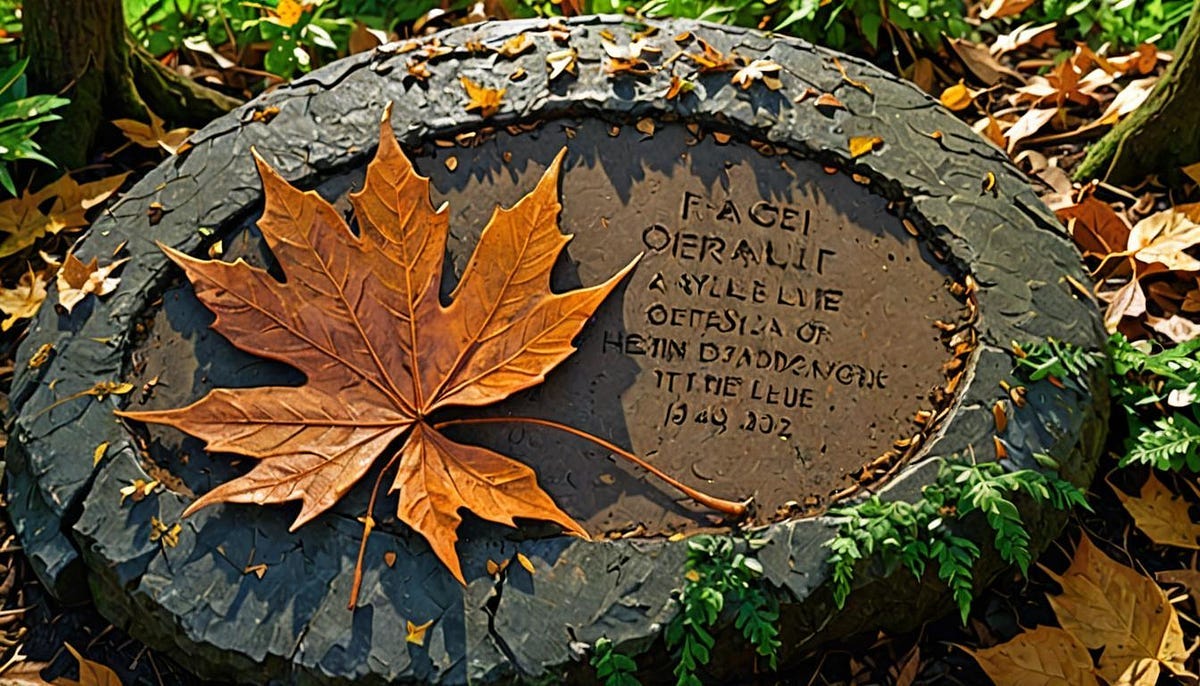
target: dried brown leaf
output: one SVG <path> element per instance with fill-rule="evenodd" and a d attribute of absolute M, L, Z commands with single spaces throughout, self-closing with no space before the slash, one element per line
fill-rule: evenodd
<path fill-rule="evenodd" d="M 1138 669 L 1138 680 L 1123 683 L 1154 685 L 1162 666 L 1178 676 L 1189 676 L 1184 663 L 1188 655 L 1178 616 L 1162 590 L 1153 580 L 1111 559 L 1096 547 L 1085 533 L 1081 539 L 1070 566 L 1061 577 L 1049 573 L 1062 587 L 1062 594 L 1049 596 L 1049 601 L 1062 627 L 1089 649 L 1103 649 L 1098 666 L 1098 674 L 1108 683 L 1118 683 L 1130 669 Z"/>
<path fill-rule="evenodd" d="M 218 315 L 212 327 L 247 352 L 287 362 L 308 376 L 305 386 L 215 390 L 191 406 L 173 410 L 121 413 L 128 418 L 170 425 L 206 440 L 209 451 L 242 454 L 257 460 L 251 472 L 214 488 L 189 505 L 185 515 L 216 503 L 237 502 L 261 504 L 301 500 L 293 530 L 329 508 L 361 478 L 391 442 L 407 434 L 399 455 L 400 465 L 390 491 L 400 491 L 398 517 L 425 538 L 456 579 L 464 581 L 455 548 L 462 507 L 487 520 L 515 526 L 515 517 L 549 520 L 582 537 L 587 534 L 539 488 L 533 469 L 489 450 L 450 441 L 425 420 L 444 406 L 483 406 L 535 385 L 574 350 L 573 339 L 634 263 L 600 285 L 559 293 L 549 291 L 549 274 L 569 238 L 558 230 L 558 178 L 564 152 L 553 162 L 535 189 L 511 208 L 495 211 L 446 306 L 438 298 L 450 215 L 430 205 L 428 179 L 418 175 L 400 149 L 385 114 L 376 156 L 368 167 L 363 190 L 351 195 L 360 233 L 351 232 L 340 212 L 314 192 L 300 192 L 258 158 L 266 202 L 259 226 L 284 273 L 286 282 L 243 263 L 205 262 L 165 248 L 187 275 L 201 301 Z"/>
<path fill-rule="evenodd" d="M 468 97 L 468 102 L 465 108 L 467 112 L 477 111 L 481 117 L 488 118 L 495 114 L 500 108 L 506 89 L 496 89 L 485 87 L 464 76 L 459 79 Z"/>
<path fill-rule="evenodd" d="M 1021 633 L 1006 643 L 977 651 L 961 646 L 963 650 L 972 656 L 997 686 L 1095 686 L 1098 682 L 1094 673 L 1092 659 L 1085 646 L 1071 634 L 1057 627 L 1044 626 Z"/>
<path fill-rule="evenodd" d="M 19 320 L 31 318 L 35 315 L 47 296 L 46 288 L 49 278 L 36 274 L 31 267 L 22 276 L 16 287 L 11 289 L 0 289 L 0 310 L 7 316 L 0 324 L 0 330 L 7 331 Z"/>
<path fill-rule="evenodd" d="M 111 276 L 112 272 L 128 259 L 118 260 L 104 266 L 100 266 L 97 257 L 85 264 L 72 253 L 68 253 L 56 276 L 58 291 L 58 304 L 70 313 L 88 294 L 94 294 L 98 297 L 111 293 L 119 284 L 121 278 Z"/>
<path fill-rule="evenodd" d="M 1114 489 L 1122 504 L 1132 517 L 1138 528 L 1157 544 L 1200 550 L 1200 524 L 1194 521 L 1189 512 L 1189 501 L 1169 490 L 1152 472 L 1142 487 L 1138 497 L 1131 497 L 1118 489 Z"/>
<path fill-rule="evenodd" d="M 64 645 L 70 653 L 78 661 L 79 677 L 78 681 L 60 677 L 52 683 L 56 686 L 123 686 L 117 674 L 110 668 L 102 664 L 84 658 L 70 643 Z"/>
<path fill-rule="evenodd" d="M 979 18 L 985 21 L 1015 16 L 1020 14 L 1033 5 L 1035 0 L 991 0 L 985 8 L 980 12 Z"/>

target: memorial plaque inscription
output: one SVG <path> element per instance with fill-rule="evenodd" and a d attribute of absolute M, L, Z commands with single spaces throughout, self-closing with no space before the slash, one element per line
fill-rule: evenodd
<path fill-rule="evenodd" d="M 654 135 L 592 119 L 548 122 L 530 130 L 473 135 L 468 147 L 427 145 L 415 164 L 433 179 L 436 201 L 447 200 L 453 213 L 450 258 L 459 275 L 495 203 L 510 205 L 537 179 L 561 146 L 569 151 L 562 179 L 562 230 L 576 235 L 553 279 L 556 291 L 594 284 L 641 252 L 641 263 L 580 336 L 578 351 L 539 387 L 477 414 L 543 417 L 574 426 L 633 450 L 668 473 L 724 498 L 755 497 L 764 520 L 791 501 L 821 506 L 829 494 L 850 485 L 852 472 L 916 430 L 911 418 L 943 378 L 941 366 L 949 357 L 933 321 L 954 319 L 960 306 L 948 291 L 949 276 L 886 209 L 886 203 L 849 177 L 789 155 L 764 155 L 750 145 L 679 125 L 657 125 Z M 451 428 L 462 441 L 486 445 L 535 467 L 544 488 L 594 534 L 636 531 L 649 534 L 694 529 L 707 523 L 704 510 L 680 500 L 671 489 L 611 460 L 596 445 L 544 427 L 516 424 Z M 142 371 L 145 378 L 169 379 L 178 353 L 172 352 Z M 356 174 L 329 183 L 323 191 L 337 198 L 361 182 Z M 151 404 L 168 408 L 186 399 L 163 394 Z M 183 378 L 167 385 L 204 393 Z M 448 277 L 443 287 L 447 294 L 458 277 Z"/>

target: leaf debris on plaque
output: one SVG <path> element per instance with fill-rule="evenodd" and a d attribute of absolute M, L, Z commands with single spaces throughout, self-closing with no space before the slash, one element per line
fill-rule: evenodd
<path fill-rule="evenodd" d="M 418 625 L 409 620 L 406 620 L 406 642 L 412 644 L 423 647 L 427 631 L 433 624 L 437 620 L 430 620 L 422 624 Z"/>
<path fill-rule="evenodd" d="M 495 114 L 500 108 L 506 89 L 496 89 L 485 87 L 463 75 L 459 80 L 468 97 L 468 102 L 465 108 L 467 112 L 477 111 L 481 117 L 488 118 Z"/>
<path fill-rule="evenodd" d="M 549 69 L 549 80 L 553 81 L 564 73 L 576 74 L 576 62 L 578 54 L 578 50 L 574 48 L 568 48 L 548 53 L 545 59 Z"/>

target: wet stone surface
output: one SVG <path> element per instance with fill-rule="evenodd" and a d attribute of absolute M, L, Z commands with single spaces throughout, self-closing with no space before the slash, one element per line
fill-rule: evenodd
<path fill-rule="evenodd" d="M 782 667 L 829 641 L 859 632 L 910 628 L 952 607 L 941 584 L 864 565 L 845 610 L 834 611 L 825 559 L 838 522 L 826 516 L 778 518 L 775 509 L 799 500 L 786 514 L 815 514 L 868 463 L 891 480 L 871 486 L 885 498 L 916 499 L 948 455 L 994 459 L 998 441 L 1013 468 L 1034 467 L 1033 453 L 1048 452 L 1076 485 L 1091 480 L 1109 412 L 1102 369 L 1068 389 L 1036 382 L 999 433 L 992 413 L 1014 371 L 1010 343 L 1058 339 L 1095 351 L 1104 339 L 1095 304 L 1070 286 L 1087 280 L 1066 235 L 1007 157 L 912 86 L 850 57 L 754 32 L 683 21 L 650 22 L 659 69 L 641 77 L 610 74 L 604 36 L 627 43 L 635 29 L 615 17 L 482 24 L 349 58 L 273 91 L 192 136 L 193 148 L 153 170 L 97 221 L 76 251 L 83 261 L 125 251 L 120 289 L 103 299 L 88 299 L 69 316 L 42 309 L 17 355 L 5 470 L 9 511 L 36 574 L 62 600 L 91 600 L 115 623 L 206 677 L 262 683 L 422 683 L 573 682 L 590 673 L 582 647 L 604 636 L 651 671 L 669 665 L 660 630 L 673 615 L 688 541 L 672 532 L 732 531 L 592 445 L 530 427 L 453 427 L 453 438 L 493 447 L 534 466 L 545 489 L 596 536 L 590 542 L 527 523 L 514 530 L 466 517 L 457 546 L 467 584 L 458 585 L 419 537 L 394 521 L 394 499 L 380 498 L 357 611 L 346 610 L 372 472 L 332 511 L 289 533 L 297 506 L 216 506 L 180 519 L 194 497 L 248 468 L 229 455 L 207 455 L 194 438 L 116 421 L 113 408 L 177 407 L 212 388 L 303 383 L 296 370 L 239 353 L 207 327 L 211 320 L 155 242 L 198 255 L 219 253 L 272 267 L 253 224 L 263 205 L 251 147 L 293 183 L 334 200 L 343 211 L 378 140 L 378 115 L 392 102 L 392 124 L 453 214 L 444 292 L 448 295 L 494 205 L 513 203 L 565 145 L 562 228 L 575 236 L 551 279 L 557 289 L 596 284 L 641 251 L 644 260 L 580 335 L 579 349 L 538 388 L 472 414 L 549 417 L 611 440 L 720 497 L 756 496 L 765 587 L 781 601 Z M 729 73 L 693 74 L 683 52 L 700 36 L 720 52 L 779 63 L 781 89 L 735 87 Z M 718 645 L 730 647 L 707 668 L 706 679 L 743 679 L 753 666 L 730 617 L 721 618 Z M 500 110 L 486 120 L 466 111 L 461 76 L 505 91 Z M 1055 534 L 1063 518 L 1029 505 L 1022 511 L 1036 551 Z M 965 526 L 986 550 L 975 574 L 982 584 L 1004 570 L 984 534 Z M 578 51 L 576 73 L 551 78 L 546 58 L 566 46 Z M 82 394 L 99 381 L 134 381 L 133 393 L 98 400 Z M 510 59 L 493 51 L 521 32 L 531 37 L 532 48 Z M 673 75 L 694 78 L 699 88 L 679 98 L 664 99 Z M 162 484 L 141 499 L 120 497 L 123 487 L 155 478 Z M 422 646 L 405 641 L 406 622 L 431 623 Z M 874 151 L 855 156 L 848 142 L 859 135 L 883 139 Z M 954 289 L 973 282 L 969 328 Z M 810 92 L 833 94 L 845 109 L 817 109 Z M 431 56 L 426 80 L 409 77 L 410 61 Z M 922 434 L 912 420 L 919 410 L 936 418 Z"/>
<path fill-rule="evenodd" d="M 557 291 L 598 283 L 640 253 L 642 262 L 577 339 L 579 350 L 539 387 L 490 408 L 472 409 L 467 416 L 531 416 L 560 421 L 630 449 L 681 480 L 728 499 L 753 497 L 764 520 L 794 501 L 816 510 L 833 493 L 851 486 L 860 466 L 918 430 L 911 417 L 920 409 L 934 410 L 929 391 L 946 380 L 940 367 L 951 358 L 934 321 L 956 321 L 962 306 L 948 291 L 950 275 L 886 208 L 887 202 L 843 174 L 829 173 L 812 161 L 760 153 L 749 146 L 674 124 L 658 125 L 653 136 L 595 119 L 561 120 L 515 135 L 504 132 L 473 138 L 469 148 L 428 145 L 413 160 L 432 181 L 435 205 L 448 201 L 452 214 L 447 296 L 496 204 L 508 207 L 532 187 L 561 147 L 569 149 L 562 178 L 562 230 L 574 236 L 551 281 Z M 465 443 L 485 445 L 535 467 L 542 487 L 593 535 L 634 531 L 652 535 L 710 527 L 709 512 L 593 444 L 557 430 L 512 424 L 458 428 L 452 433 Z M 145 344 L 134 348 L 132 383 L 147 391 L 128 406 L 137 409 L 178 407 L 198 399 L 213 387 L 296 385 L 304 379 L 292 369 L 241 353 L 207 328 L 213 318 L 184 285 L 169 291 Z M 150 427 L 157 464 L 200 493 L 234 475 L 237 456 L 207 457 L 199 443 L 170 428 Z M 221 260 L 243 259 L 268 267 L 272 257 L 255 229 L 250 228 L 223 242 Z M 320 187 L 350 217 L 344 189 L 361 187 L 360 171 L 338 176 Z M 388 522 L 387 507 L 375 516 Z"/>

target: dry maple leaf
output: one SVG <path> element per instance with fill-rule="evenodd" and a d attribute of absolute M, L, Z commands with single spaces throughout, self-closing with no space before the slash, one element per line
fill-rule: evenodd
<path fill-rule="evenodd" d="M 47 295 L 46 285 L 49 280 L 37 275 L 30 266 L 28 271 L 22 276 L 17 286 L 11 289 L 0 289 L 0 311 L 8 315 L 0 324 L 0 330 L 7 331 L 19 320 L 34 317 Z"/>
<path fill-rule="evenodd" d="M 976 660 L 993 682 L 999 685 L 1044 686 L 1092 686 L 1098 684 L 1092 664 L 1092 659 L 1086 648 L 1071 634 L 1059 628 L 1044 626 L 1021 633 L 1006 643 L 977 651 L 959 646 Z"/>
<path fill-rule="evenodd" d="M 121 259 L 101 267 L 95 257 L 88 263 L 84 263 L 72 253 L 68 253 L 59 270 L 56 278 L 58 289 L 58 304 L 70 313 L 88 294 L 94 293 L 98 297 L 111 293 L 119 284 L 121 278 L 111 276 L 112 272 L 129 258 Z"/>
<path fill-rule="evenodd" d="M 63 677 L 58 678 L 52 683 L 56 686 L 123 686 L 117 674 L 110 668 L 102 664 L 86 659 L 71 645 L 64 644 L 69 652 L 77 660 L 79 672 L 79 680 L 74 680 Z"/>
<path fill-rule="evenodd" d="M 192 503 L 184 515 L 220 502 L 267 503 L 302 500 L 293 530 L 329 508 L 358 481 L 393 440 L 409 435 L 388 463 L 401 462 L 391 491 L 400 490 L 398 518 L 426 538 L 436 554 L 461 583 L 464 579 L 455 550 L 461 507 L 489 520 L 512 526 L 517 517 L 552 521 L 581 537 L 587 534 L 539 488 L 532 468 L 484 448 L 459 444 L 445 437 L 425 419 L 441 407 L 488 405 L 542 382 L 546 373 L 575 351 L 572 342 L 594 311 L 635 264 L 636 259 L 603 284 L 559 294 L 549 290 L 550 271 L 570 237 L 559 232 L 558 176 L 565 151 L 559 153 L 534 190 L 509 209 L 495 210 L 447 306 L 438 299 L 450 214 L 430 204 L 428 179 L 418 175 L 400 149 L 385 115 L 378 152 L 368 168 L 363 189 L 351 195 L 361 234 L 353 234 L 337 210 L 313 191 L 297 191 L 256 155 L 266 202 L 259 226 L 287 279 L 283 282 L 243 262 L 203 261 L 164 247 L 194 285 L 198 298 L 217 315 L 212 327 L 246 352 L 292 364 L 308 377 L 305 386 L 215 390 L 186 408 L 120 414 L 131 419 L 170 425 L 207 441 L 207 449 L 256 457 L 252 471 L 215 488 Z"/>
<path fill-rule="evenodd" d="M 121 186 L 129 173 L 125 173 L 91 182 L 79 184 L 67 174 L 34 193 L 25 192 L 20 197 L 0 202 L 0 231 L 8 234 L 0 244 L 0 258 L 17 253 L 33 245 L 45 235 L 88 226 L 86 211 L 106 199 Z M 49 210 L 43 213 L 40 208 L 50 200 Z"/>
<path fill-rule="evenodd" d="M 499 111 L 506 89 L 494 89 L 485 87 L 471 80 L 464 76 L 459 79 L 468 96 L 468 103 L 465 107 L 466 111 L 478 111 L 479 115 L 484 118 L 490 117 Z"/>
<path fill-rule="evenodd" d="M 1189 501 L 1172 492 L 1152 472 L 1141 489 L 1139 497 L 1131 497 L 1115 487 L 1114 491 L 1139 528 L 1157 544 L 1200 550 L 1200 525 L 1193 521 L 1189 511 Z"/>
<path fill-rule="evenodd" d="M 112 124 L 121 130 L 124 135 L 131 143 L 147 149 L 161 149 L 170 154 L 176 154 L 184 151 L 189 145 L 186 140 L 196 130 L 184 127 L 166 130 L 164 126 L 164 120 L 151 111 L 146 110 L 150 123 L 148 124 L 132 119 L 120 119 L 112 120 Z"/>
<path fill-rule="evenodd" d="M 1050 574 L 1062 587 L 1062 594 L 1048 597 L 1061 626 L 1089 649 L 1102 649 L 1097 672 L 1106 682 L 1151 685 L 1156 683 L 1161 665 L 1180 677 L 1189 675 L 1184 664 L 1188 655 L 1178 615 L 1162 590 L 1153 580 L 1109 558 L 1084 535 L 1081 539 L 1069 569 L 1060 577 Z"/>

